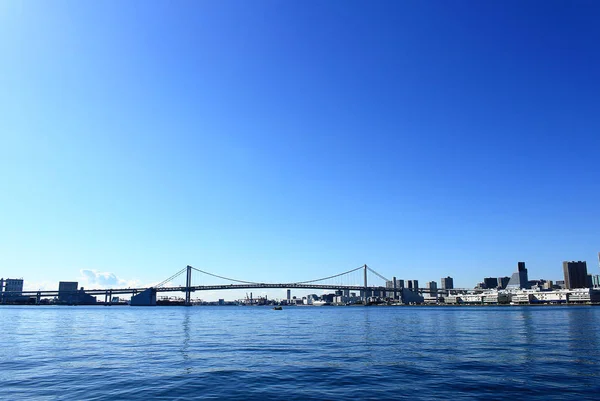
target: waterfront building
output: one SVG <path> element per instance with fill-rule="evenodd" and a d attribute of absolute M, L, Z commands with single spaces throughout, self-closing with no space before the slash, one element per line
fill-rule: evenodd
<path fill-rule="evenodd" d="M 465 294 L 461 297 L 464 303 L 469 304 L 482 304 L 483 302 L 483 294 L 479 293 L 477 294 Z"/>
<path fill-rule="evenodd" d="M 506 289 L 524 289 L 529 288 L 528 277 L 528 272 L 525 266 L 525 262 L 518 262 L 518 268 L 517 272 L 513 273 L 508 284 L 507 283 Z"/>
<path fill-rule="evenodd" d="M 506 276 L 504 277 L 499 277 L 497 280 L 499 289 L 506 289 L 507 286 L 510 280 L 510 277 L 506 277 Z"/>
<path fill-rule="evenodd" d="M 4 292 L 12 292 L 11 296 L 21 296 L 23 289 L 23 279 L 12 279 L 8 278 L 6 279 L 0 279 L 0 292 L 2 292 L 2 285 L 4 288 Z"/>
<path fill-rule="evenodd" d="M 484 282 L 484 288 L 491 289 L 496 289 L 498 286 L 498 279 L 494 277 L 486 277 L 488 278 L 484 278 L 483 284 Z"/>
<path fill-rule="evenodd" d="M 9 278 L 5 279 L 1 278 L 0 281 L 0 286 L 1 302 L 13 302 L 17 301 L 17 298 L 21 298 L 23 289 L 23 279 L 11 279 Z"/>
<path fill-rule="evenodd" d="M 58 302 L 71 302 L 71 300 L 78 287 L 78 282 L 64 282 L 59 282 L 58 295 Z"/>
<path fill-rule="evenodd" d="M 592 278 L 592 284 L 593 288 L 599 288 L 600 286 L 600 275 L 593 275 Z"/>
<path fill-rule="evenodd" d="M 96 297 L 92 296 L 88 294 L 84 291 L 83 287 L 78 290 L 78 282 L 59 282 L 58 299 L 58 303 L 79 304 L 95 304 L 97 301 Z"/>
<path fill-rule="evenodd" d="M 532 298 L 532 294 L 528 292 L 520 292 L 516 293 L 513 293 L 511 297 L 511 303 L 514 304 L 528 304 L 531 302 Z"/>
<path fill-rule="evenodd" d="M 131 297 L 130 304 L 132 306 L 156 306 L 157 302 L 156 297 L 156 290 L 153 288 L 149 288 Z"/>
<path fill-rule="evenodd" d="M 449 276 L 448 277 L 442 278 L 441 279 L 441 289 L 446 290 L 455 288 L 454 287 L 453 282 L 453 278 Z"/>
<path fill-rule="evenodd" d="M 291 289 L 287 289 L 287 298 L 286 298 L 288 302 L 288 304 L 291 300 Z"/>
<path fill-rule="evenodd" d="M 449 295 L 444 297 L 444 302 L 447 304 L 460 304 L 464 302 L 462 298 L 462 295 L 457 295 Z"/>
<path fill-rule="evenodd" d="M 401 302 L 405 304 L 419 304 L 424 302 L 424 297 L 419 294 L 416 290 L 412 290 L 407 288 L 405 288 L 400 291 L 401 295 Z"/>
<path fill-rule="evenodd" d="M 533 292 L 531 302 L 534 303 L 565 303 L 567 300 L 568 293 L 562 290 L 557 291 L 543 291 Z"/>
<path fill-rule="evenodd" d="M 587 266 L 585 261 L 563 261 L 563 269 L 565 285 L 566 289 L 583 288 L 588 288 L 587 275 Z"/>
<path fill-rule="evenodd" d="M 581 288 L 579 289 L 575 289 L 568 292 L 568 303 L 596 303 L 600 302 L 600 291 L 587 288 Z"/>

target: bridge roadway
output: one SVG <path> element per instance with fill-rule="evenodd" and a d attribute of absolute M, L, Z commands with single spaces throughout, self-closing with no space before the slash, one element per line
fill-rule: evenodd
<path fill-rule="evenodd" d="M 364 286 L 333 285 L 319 284 L 287 283 L 276 284 L 271 283 L 250 283 L 246 284 L 213 285 L 195 286 L 189 286 L 189 292 L 201 291 L 222 290 L 251 289 L 271 288 L 274 289 L 313 289 L 361 291 L 366 289 Z M 152 288 L 158 292 L 186 292 L 187 287 L 183 286 L 175 287 L 156 287 L 134 288 L 93 289 L 84 290 L 85 293 L 91 295 L 105 295 L 109 293 L 113 295 L 132 294 L 136 294 L 146 290 Z M 48 297 L 58 296 L 59 290 L 41 290 L 39 291 L 22 291 L 19 295 L 26 296 Z M 418 293 L 445 293 L 449 291 L 454 292 L 464 292 L 469 291 L 466 289 L 456 289 L 448 290 L 444 289 L 430 290 L 427 288 L 419 288 Z M 366 286 L 367 291 L 381 291 L 394 292 L 393 288 L 378 286 Z M 75 294 L 80 291 L 65 291 L 64 294 Z M 4 292 L 0 294 L 10 295 L 10 292 Z M 401 288 L 396 288 L 399 293 Z"/>

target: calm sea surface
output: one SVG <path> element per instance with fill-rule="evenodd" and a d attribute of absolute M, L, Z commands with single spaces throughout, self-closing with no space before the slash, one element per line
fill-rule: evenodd
<path fill-rule="evenodd" d="M 277 312 L 266 307 L 115 307 L 1 306 L 0 311 L 0 338 L 2 346 L 0 361 L 0 399 L 39 400 L 176 400 L 198 399 L 325 400 L 369 399 L 376 400 L 407 399 L 504 399 L 522 397 L 529 399 L 600 399 L 600 307 L 571 306 L 555 307 L 289 307 Z"/>

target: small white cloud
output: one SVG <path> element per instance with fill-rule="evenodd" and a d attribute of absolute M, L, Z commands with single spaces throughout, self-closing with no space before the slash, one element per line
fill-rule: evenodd
<path fill-rule="evenodd" d="M 80 269 L 81 276 L 79 280 L 80 282 L 79 286 L 88 287 L 99 288 L 126 287 L 136 287 L 139 283 L 134 280 L 125 280 L 120 278 L 113 273 L 109 272 L 102 272 L 92 269 Z"/>

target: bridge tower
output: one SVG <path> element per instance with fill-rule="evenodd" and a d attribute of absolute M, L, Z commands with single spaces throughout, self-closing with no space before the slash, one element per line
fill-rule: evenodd
<path fill-rule="evenodd" d="M 187 265 L 186 287 L 185 290 L 185 305 L 187 306 L 191 306 L 191 284 L 192 278 L 191 280 L 192 272 L 192 267 L 189 265 Z"/>
<path fill-rule="evenodd" d="M 364 271 L 364 295 L 363 300 L 366 305 L 368 301 L 368 294 L 367 289 L 368 285 L 367 280 L 367 266 L 366 263 L 363 267 Z"/>

